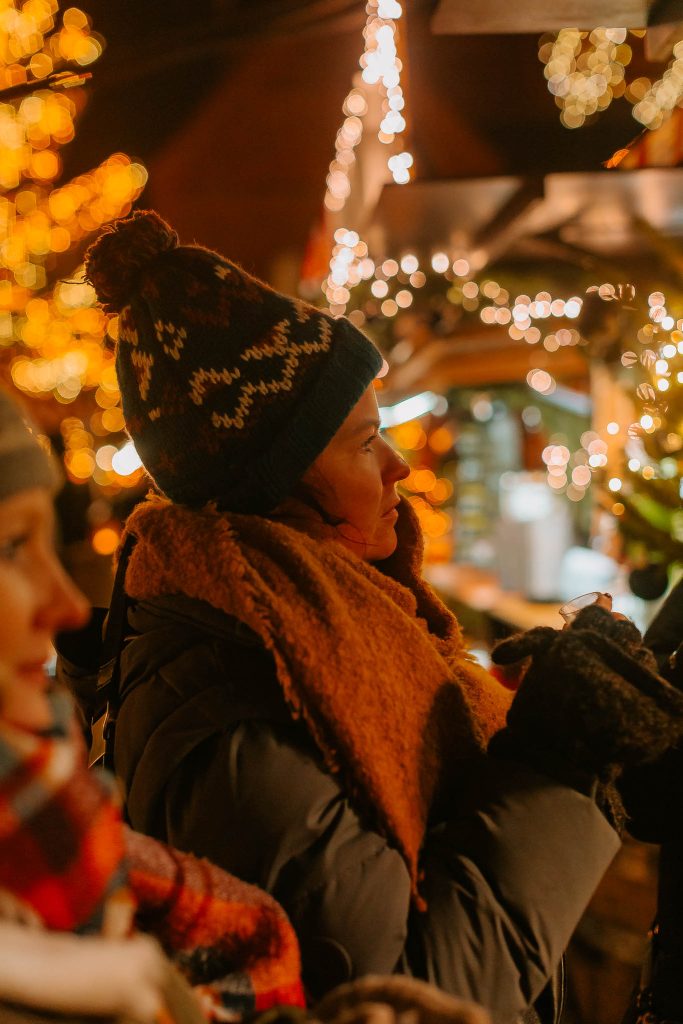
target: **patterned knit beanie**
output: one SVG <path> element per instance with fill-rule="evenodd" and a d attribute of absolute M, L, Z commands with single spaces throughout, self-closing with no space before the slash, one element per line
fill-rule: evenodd
<path fill-rule="evenodd" d="M 49 459 L 38 443 L 25 422 L 18 408 L 6 392 L 0 390 L 0 501 L 20 491 L 36 487 L 54 488 L 57 478 Z"/>
<path fill-rule="evenodd" d="M 268 513 L 285 498 L 336 432 L 381 367 L 381 357 L 371 342 L 346 319 L 334 319 L 302 301 L 278 293 L 219 254 L 196 245 L 179 245 L 176 233 L 155 212 L 140 211 L 107 227 L 86 254 L 86 273 L 106 311 L 120 313 L 116 366 L 127 428 L 146 469 L 161 490 L 173 501 L 197 507 L 215 499 L 223 509 L 239 512 Z"/>

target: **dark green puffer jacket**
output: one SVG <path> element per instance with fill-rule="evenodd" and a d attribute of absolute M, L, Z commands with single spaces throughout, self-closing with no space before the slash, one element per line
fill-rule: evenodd
<path fill-rule="evenodd" d="M 285 906 L 302 946 L 304 981 L 314 998 L 340 983 L 365 974 L 405 973 L 430 981 L 450 993 L 475 1000 L 490 1010 L 495 1024 L 513 1022 L 534 1004 L 544 1021 L 556 1020 L 559 1007 L 557 976 L 562 953 L 593 892 L 620 843 L 591 798 L 510 761 L 481 758 L 465 769 L 461 800 L 430 823 L 422 854 L 422 892 L 429 907 L 423 914 L 411 906 L 409 875 L 403 859 L 370 822 L 361 818 L 319 756 L 302 723 L 291 718 L 277 682 L 273 661 L 258 639 L 241 624 L 204 603 L 179 596 L 138 604 L 128 613 L 131 635 L 122 657 L 121 704 L 115 738 L 115 767 L 124 784 L 127 815 L 133 828 L 210 859 L 232 873 L 267 890 Z M 77 691 L 84 681 L 63 660 L 62 673 Z"/>

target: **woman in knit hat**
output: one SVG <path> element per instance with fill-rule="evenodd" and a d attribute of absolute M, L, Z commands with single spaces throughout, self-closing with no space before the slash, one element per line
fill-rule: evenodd
<path fill-rule="evenodd" d="M 422 543 L 415 515 L 396 489 L 407 469 L 381 436 L 373 381 L 382 361 L 372 343 L 349 322 L 277 293 L 216 252 L 184 244 L 158 215 L 145 211 L 111 225 L 88 251 L 86 272 L 106 310 L 120 314 L 116 363 L 127 429 L 159 493 L 133 511 L 126 528 L 128 622 L 115 704 L 114 763 L 125 789 L 126 813 L 135 828 L 207 857 L 274 894 L 286 908 L 301 942 L 304 978 L 313 996 L 366 972 L 412 974 L 487 1006 L 496 1022 L 510 1022 L 533 1004 L 551 1021 L 559 1004 L 553 980 L 565 945 L 620 841 L 594 800 L 596 772 L 568 769 L 558 749 L 528 765 L 523 744 L 501 743 L 500 756 L 485 756 L 488 740 L 503 727 L 510 696 L 466 651 L 458 622 L 421 578 Z M 646 756 L 637 741 L 623 756 Z"/>
<path fill-rule="evenodd" d="M 239 1020 L 241 1015 L 276 1005 L 302 1006 L 298 949 L 291 927 L 274 899 L 209 864 L 124 828 L 111 779 L 87 771 L 81 735 L 75 723 L 71 698 L 49 684 L 44 669 L 56 631 L 79 627 L 88 616 L 87 603 L 64 572 L 54 552 L 52 494 L 55 481 L 50 462 L 7 395 L 0 390 L 0 1016 L 3 1024 L 105 1020 L 131 1024 L 200 1024 L 207 1020 Z M 194 994 L 161 951 L 159 941 L 195 987 Z M 153 932 L 158 942 L 139 932 L 139 928 Z"/>

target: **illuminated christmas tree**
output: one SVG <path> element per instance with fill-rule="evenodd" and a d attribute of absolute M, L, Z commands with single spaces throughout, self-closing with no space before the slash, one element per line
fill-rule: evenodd
<path fill-rule="evenodd" d="M 107 320 L 95 304 L 94 290 L 83 281 L 81 259 L 86 242 L 107 222 L 127 214 L 146 183 L 146 169 L 123 154 L 115 153 L 94 169 L 62 184 L 60 149 L 74 139 L 76 121 L 87 100 L 87 70 L 101 54 L 105 42 L 92 30 L 88 17 L 76 7 L 62 9 L 58 0 L 0 0 L 0 378 L 30 401 L 30 410 L 46 433 L 61 433 L 65 470 L 72 483 L 88 483 L 110 495 L 138 482 L 140 471 L 126 472 L 125 457 L 116 455 L 125 440 L 112 351 L 117 322 Z"/>

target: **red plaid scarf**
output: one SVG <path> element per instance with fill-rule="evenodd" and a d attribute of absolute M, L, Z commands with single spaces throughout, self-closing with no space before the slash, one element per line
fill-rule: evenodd
<path fill-rule="evenodd" d="M 228 1006 L 234 1014 L 244 1015 L 281 1005 L 304 1006 L 298 945 L 293 931 L 280 905 L 265 892 L 234 877 L 205 860 L 172 849 L 143 835 L 127 830 L 126 850 L 130 865 L 129 880 L 139 904 L 138 922 L 145 931 L 153 932 L 195 987 L 210 1018 L 218 1007 Z M 219 985 L 210 983 L 219 976 Z"/>
<path fill-rule="evenodd" d="M 91 777 L 83 768 L 83 749 L 70 719 L 71 707 L 62 694 L 54 698 L 55 725 L 51 735 L 39 736 L 0 723 L 0 886 L 30 906 L 50 930 L 108 932 L 103 917 L 109 897 L 125 894 L 124 842 L 119 809 L 113 794 L 112 779 Z"/>
<path fill-rule="evenodd" d="M 134 923 L 156 936 L 195 989 L 208 1020 L 238 1019 L 241 1015 L 276 1005 L 303 1006 L 299 953 L 293 930 L 280 906 L 267 894 L 236 879 L 203 860 L 175 851 L 152 839 L 135 834 L 122 825 L 112 780 L 103 773 L 89 773 L 84 766 L 84 751 L 73 722 L 70 702 L 60 693 L 52 698 L 56 724 L 49 735 L 33 735 L 0 722 L 0 888 L 32 910 L 49 929 L 120 936 L 132 931 Z"/>

